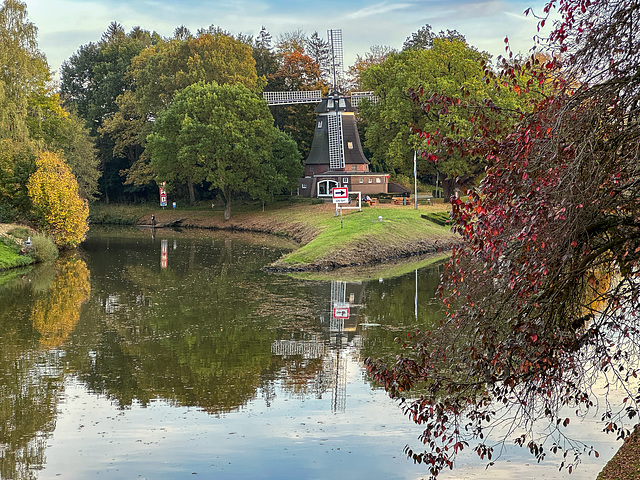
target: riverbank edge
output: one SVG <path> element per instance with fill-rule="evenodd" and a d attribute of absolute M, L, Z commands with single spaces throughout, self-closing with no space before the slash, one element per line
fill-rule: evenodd
<path fill-rule="evenodd" d="M 612 458 L 608 462 L 599 474 L 596 480 L 618 480 L 622 479 L 629 480 L 640 480 L 640 424 L 636 424 L 632 433 L 623 443 Z"/>
<path fill-rule="evenodd" d="M 24 254 L 5 251 L 4 265 L 0 267 L 0 273 L 4 273 L 15 269 L 32 265 L 35 263 L 35 259 Z M 22 227 L 25 228 L 29 228 L 25 225 L 17 224 L 0 224 L 0 237 L 9 239 L 13 242 L 22 250 L 24 244 L 23 240 L 7 233 L 14 229 Z M 24 260 L 26 259 L 30 259 L 30 261 Z"/>
<path fill-rule="evenodd" d="M 277 273 L 323 272 L 348 268 L 379 265 L 427 255 L 440 255 L 449 251 L 457 239 L 448 228 L 420 218 L 420 212 L 416 212 L 417 218 L 415 230 L 412 235 L 400 234 L 391 227 L 376 234 L 373 230 L 364 238 L 360 235 L 347 236 L 336 248 L 319 255 L 309 262 L 291 262 L 285 257 L 265 266 L 262 270 Z M 187 228 L 259 233 L 288 238 L 292 240 L 301 248 L 323 235 L 331 235 L 324 224 L 316 219 L 331 217 L 334 209 L 332 204 L 318 205 L 291 205 L 268 211 L 244 211 L 236 214 L 226 222 L 220 213 L 206 209 L 156 210 L 151 214 L 149 209 L 135 218 L 134 224 L 139 227 L 166 228 Z M 369 211 L 377 217 L 378 213 L 391 220 L 407 207 L 389 207 Z M 447 206 L 442 205 L 422 211 L 446 210 Z M 99 218 L 116 218 L 103 211 Z M 110 222 L 94 222 L 94 224 L 107 224 Z"/>

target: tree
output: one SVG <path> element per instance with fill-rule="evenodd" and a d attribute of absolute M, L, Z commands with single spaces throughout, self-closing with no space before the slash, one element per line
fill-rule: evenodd
<path fill-rule="evenodd" d="M 407 38 L 403 44 L 403 50 L 419 50 L 428 49 L 433 46 L 433 40 L 437 38 L 450 40 L 451 41 L 455 40 L 463 42 L 466 42 L 466 38 L 456 30 L 440 31 L 437 35 L 433 33 L 432 28 L 429 24 L 425 24 L 420 30 L 411 34 L 411 36 Z"/>
<path fill-rule="evenodd" d="M 81 180 L 84 194 L 88 197 L 94 194 L 98 175 L 91 143 L 77 120 L 61 107 L 59 99 L 50 83 L 50 73 L 44 55 L 37 49 L 36 26 L 27 19 L 26 4 L 13 0 L 6 0 L 0 9 L 0 63 L 3 67 L 0 72 L 0 183 L 0 214 L 6 218 L 29 217 L 32 205 L 27 192 L 27 182 L 36 169 L 35 157 L 40 152 L 48 150 L 61 150 L 67 152 L 74 171 Z"/>
<path fill-rule="evenodd" d="M 133 59 L 127 74 L 132 86 L 120 96 L 116 103 L 120 109 L 106 120 L 102 130 L 114 140 L 114 152 L 127 155 L 130 163 L 123 171 L 127 176 L 127 182 L 136 185 L 147 185 L 154 176 L 144 152 L 146 138 L 151 132 L 154 121 L 163 110 L 169 108 L 177 92 L 192 84 L 202 81 L 207 82 L 242 84 L 253 91 L 260 91 L 263 85 L 258 80 L 250 47 L 220 31 L 211 34 L 207 33 L 195 38 L 161 42 L 146 49 Z M 187 183 L 190 193 L 190 203 L 195 201 L 193 184 Z"/>
<path fill-rule="evenodd" d="M 278 60 L 271 45 L 272 37 L 263 25 L 259 34 L 254 40 L 252 54 L 256 64 L 256 72 L 259 77 L 264 77 L 266 81 L 273 75 L 274 75 L 278 68 Z"/>
<path fill-rule="evenodd" d="M 82 198 L 89 200 L 95 200 L 98 193 L 98 181 L 100 174 L 98 167 L 98 160 L 93 142 L 84 126 L 84 122 L 75 115 L 64 110 L 60 104 L 59 95 L 42 88 L 41 90 L 29 98 L 29 115 L 26 120 L 31 140 L 38 144 L 41 150 L 62 151 L 65 161 L 70 168 L 78 183 L 79 193 Z"/>
<path fill-rule="evenodd" d="M 300 172 L 289 164 L 300 165 L 299 158 L 273 125 L 273 119 L 265 102 L 243 85 L 222 85 L 200 82 L 187 87 L 177 94 L 175 99 L 166 111 L 161 112 L 148 139 L 148 147 L 152 165 L 158 173 L 157 180 L 199 183 L 206 181 L 219 191 L 225 203 L 225 220 L 231 217 L 231 202 L 236 193 L 245 193 L 264 200 L 267 193 L 274 193 L 290 185 L 292 181 L 286 174 L 298 176 Z"/>
<path fill-rule="evenodd" d="M 432 95 L 456 95 L 463 89 L 467 98 L 472 98 L 479 102 L 488 101 L 506 108 L 526 108 L 526 100 L 515 93 L 485 82 L 485 68 L 479 60 L 488 60 L 487 56 L 462 41 L 434 38 L 431 48 L 390 53 L 383 63 L 369 66 L 361 75 L 363 89 L 374 91 L 380 99 L 377 105 L 365 104 L 359 109 L 365 121 L 365 145 L 372 154 L 372 165 L 376 170 L 412 176 L 413 166 L 413 152 L 420 149 L 426 157 L 436 149 L 429 141 L 423 142 L 412 133 L 411 128 L 433 132 L 439 130 L 457 138 L 466 138 L 470 133 L 474 120 L 474 112 L 461 105 L 448 105 L 446 109 L 434 108 L 421 108 L 420 104 L 412 101 L 411 92 L 419 89 L 427 99 Z M 482 158 L 468 156 L 464 157 L 451 149 L 439 156 L 437 163 L 425 161 L 419 163 L 418 174 L 423 177 L 444 177 L 445 196 L 449 196 L 461 181 L 471 181 L 483 173 L 485 164 Z"/>
<path fill-rule="evenodd" d="M 559 3 L 560 20 L 550 35 L 551 56 L 543 65 L 534 54 L 526 61 L 504 60 L 501 73 L 495 80 L 505 88 L 521 88 L 518 78 L 529 68 L 527 88 L 553 81 L 554 93 L 537 102 L 532 112 L 521 116 L 518 125 L 505 131 L 478 108 L 478 135 L 468 139 L 433 139 L 469 155 L 486 155 L 488 173 L 477 189 L 469 190 L 469 201 L 453 201 L 455 227 L 463 244 L 455 249 L 444 274 L 441 292 L 449 313 L 439 328 L 411 339 L 412 351 L 388 367 L 369 359 L 368 368 L 395 396 L 421 386 L 426 387 L 417 399 L 405 402 L 406 412 L 426 427 L 421 438 L 429 450 L 409 453 L 414 459 L 426 462 L 434 476 L 443 468 L 452 466 L 456 453 L 473 442 L 480 457 L 491 460 L 506 439 L 527 447 L 538 460 L 557 450 L 564 454 L 560 468 L 573 469 L 582 451 L 594 452 L 591 446 L 571 439 L 567 430 L 571 422 L 562 408 L 584 413 L 595 406 L 594 384 L 600 378 L 608 388 L 620 388 L 627 396 L 622 405 L 611 405 L 607 393 L 598 402 L 604 429 L 623 439 L 631 433 L 626 422 L 638 414 L 637 376 L 640 353 L 638 264 L 640 248 L 638 161 L 640 157 L 639 93 L 640 4 L 636 1 L 596 2 L 569 0 Z M 486 437 L 498 423 L 509 426 L 499 439 Z M 556 2 L 547 3 L 538 26 L 542 29 Z M 453 103 L 454 98 L 439 98 L 431 107 Z M 540 422 L 546 435 L 537 435 L 533 426 Z"/>
<path fill-rule="evenodd" d="M 37 27 L 27 19 L 26 4 L 17 0 L 4 0 L 0 10 L 0 64 L 2 68 L 0 72 L 0 139 L 8 138 L 14 141 L 24 141 L 29 137 L 25 121 L 27 114 L 27 104 L 29 96 L 36 90 L 44 86 L 49 80 L 49 69 L 44 55 L 38 50 L 37 41 Z"/>
<path fill-rule="evenodd" d="M 61 156 L 50 152 L 44 152 L 36 158 L 37 171 L 29 178 L 28 189 L 29 195 L 33 203 L 34 212 L 37 216 L 44 232 L 50 235 L 58 246 L 65 247 L 75 247 L 83 241 L 88 230 L 88 206 L 86 201 L 80 198 L 75 178 Z"/>
<path fill-rule="evenodd" d="M 63 63 L 61 70 L 60 94 L 65 107 L 73 111 L 84 120 L 90 134 L 95 140 L 100 169 L 102 173 L 99 184 L 100 191 L 107 202 L 114 198 L 122 198 L 124 188 L 120 171 L 131 164 L 131 159 L 118 150 L 114 153 L 114 139 L 109 131 L 103 130 L 105 120 L 116 113 L 119 109 L 115 99 L 130 88 L 130 81 L 124 76 L 133 58 L 143 50 L 159 40 L 159 36 L 135 26 L 127 36 L 119 24 L 112 22 L 99 42 L 81 46 L 71 58 Z"/>
<path fill-rule="evenodd" d="M 306 39 L 305 46 L 305 50 L 309 56 L 319 67 L 321 74 L 321 78 L 319 77 L 317 81 L 324 79 L 326 82 L 329 73 L 331 58 L 331 47 L 328 41 L 321 38 L 316 30 L 310 37 Z"/>
<path fill-rule="evenodd" d="M 348 72 L 350 79 L 350 90 L 360 91 L 363 89 L 362 82 L 362 75 L 369 67 L 381 64 L 388 59 L 389 54 L 396 52 L 396 50 L 389 46 L 379 45 L 370 46 L 370 51 L 365 53 L 364 56 L 357 55 L 354 65 L 350 66 Z"/>
<path fill-rule="evenodd" d="M 321 66 L 305 52 L 306 38 L 303 32 L 297 31 L 288 33 L 280 37 L 276 49 L 278 53 L 280 62 L 277 71 L 269 77 L 269 82 L 266 88 L 267 91 L 282 91 L 321 90 L 324 94 L 328 93 L 329 86 L 322 76 Z M 300 104 L 296 105 L 285 105 L 271 107 L 275 123 L 280 129 L 289 134 L 297 143 L 302 155 L 306 158 L 310 152 L 316 121 L 315 104 Z"/>

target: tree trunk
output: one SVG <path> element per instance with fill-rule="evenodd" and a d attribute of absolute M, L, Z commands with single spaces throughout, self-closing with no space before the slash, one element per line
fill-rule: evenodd
<path fill-rule="evenodd" d="M 231 190 L 228 188 L 224 188 L 226 189 L 221 189 L 220 193 L 223 200 L 225 204 L 224 217 L 225 221 L 229 220 L 231 217 Z"/>
<path fill-rule="evenodd" d="M 225 202 L 225 208 L 224 217 L 225 221 L 229 220 L 231 217 L 231 204 L 229 199 L 227 198 Z"/>
<path fill-rule="evenodd" d="M 189 204 L 192 205 L 195 203 L 195 196 L 193 183 L 191 179 L 187 179 L 187 183 L 189 194 Z"/>
<path fill-rule="evenodd" d="M 452 197 L 456 194 L 456 192 L 458 185 L 454 177 L 450 179 L 442 179 L 443 198 L 445 203 L 450 201 Z"/>

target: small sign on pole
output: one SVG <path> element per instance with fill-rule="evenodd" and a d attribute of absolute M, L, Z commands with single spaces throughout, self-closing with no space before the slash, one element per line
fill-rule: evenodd
<path fill-rule="evenodd" d="M 347 187 L 334 187 L 332 190 L 333 203 L 340 204 L 345 203 L 349 203 L 349 193 Z"/>
<path fill-rule="evenodd" d="M 162 207 L 166 207 L 167 205 L 166 183 L 167 182 L 161 182 L 159 185 L 160 202 L 160 206 Z"/>

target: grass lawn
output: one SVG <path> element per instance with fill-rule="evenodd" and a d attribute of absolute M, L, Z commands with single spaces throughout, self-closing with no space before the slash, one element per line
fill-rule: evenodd
<path fill-rule="evenodd" d="M 349 247 L 360 248 L 377 248 L 381 245 L 391 248 L 401 248 L 410 243 L 422 240 L 447 242 L 453 239 L 448 228 L 440 226 L 421 217 L 423 211 L 404 206 L 400 207 L 385 207 L 363 208 L 362 212 L 354 211 L 344 211 L 343 218 L 331 216 L 320 219 L 318 223 L 321 233 L 311 241 L 283 258 L 282 262 L 289 265 L 312 263 L 318 259 Z"/>
<path fill-rule="evenodd" d="M 10 242 L 0 240 L 0 270 L 4 270 L 28 265 L 33 263 L 33 259 L 30 257 L 19 255 L 19 247 L 16 245 L 7 244 Z"/>
<path fill-rule="evenodd" d="M 335 216 L 335 206 L 330 202 L 293 201 L 266 205 L 246 204 L 233 207 L 231 220 L 223 221 L 223 205 L 200 204 L 192 207 L 182 206 L 162 209 L 156 205 L 123 206 L 119 205 L 92 205 L 90 215 L 91 223 L 116 224 L 144 224 L 150 226 L 152 214 L 157 225 L 171 225 L 177 221 L 184 227 L 243 230 L 286 236 L 297 240 L 301 247 L 279 260 L 276 266 L 284 268 L 323 263 L 343 266 L 361 263 L 373 263 L 389 258 L 402 257 L 433 250 L 435 245 L 445 248 L 456 239 L 448 226 L 442 226 L 425 218 L 433 214 L 446 216 L 449 204 L 422 205 L 416 210 L 412 205 L 402 206 L 382 203 L 372 207 L 364 206 L 361 212 L 354 210 L 343 210 L 342 221 L 340 215 Z"/>

